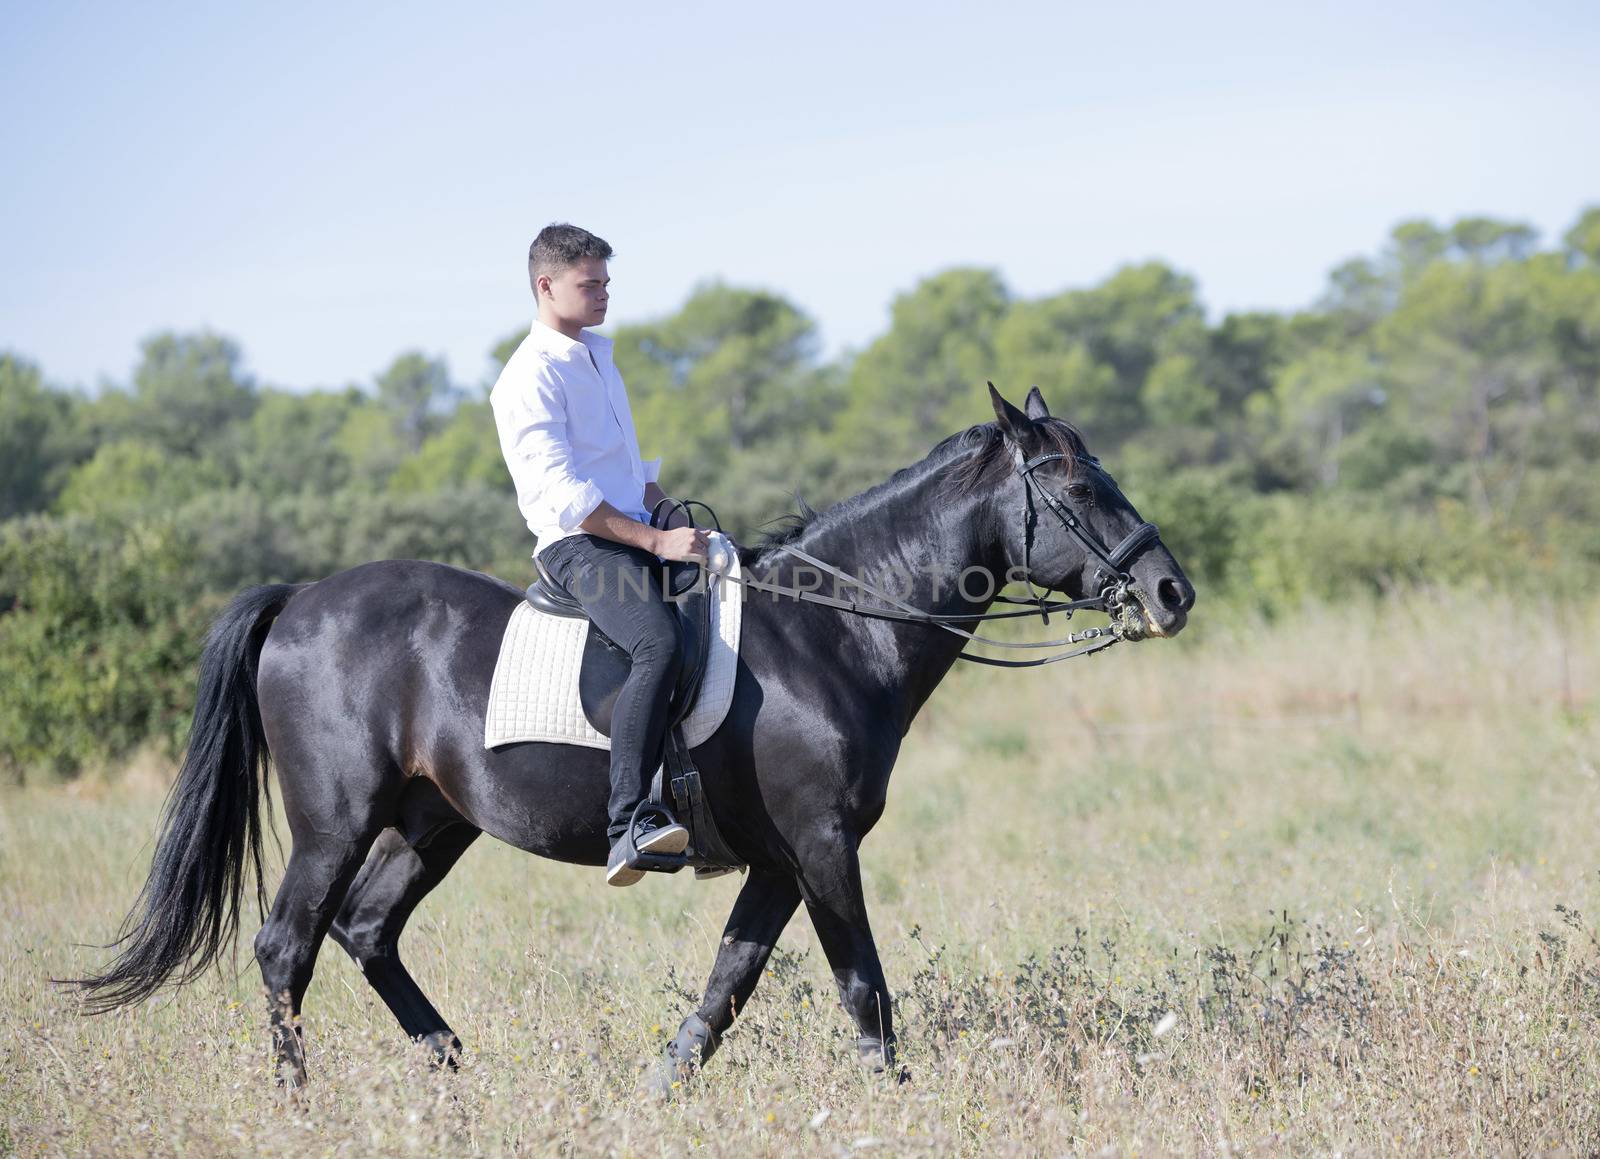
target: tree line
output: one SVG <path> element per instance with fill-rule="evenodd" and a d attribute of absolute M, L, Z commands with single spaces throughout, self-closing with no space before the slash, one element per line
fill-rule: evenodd
<path fill-rule="evenodd" d="M 1055 412 L 1075 423 L 1211 599 L 1223 594 L 1273 610 L 1309 599 L 1343 599 L 1415 583 L 1511 584 L 1572 591 L 1593 583 L 1600 559 L 1600 206 L 1546 247 L 1528 225 L 1486 218 L 1399 224 L 1380 251 L 1339 265 L 1316 304 L 1295 313 L 1243 312 L 1208 321 L 1195 279 L 1158 261 L 1123 267 L 1095 286 L 1033 298 L 1014 295 L 993 269 L 957 268 L 931 276 L 894 300 L 889 328 L 862 350 L 827 360 L 806 311 L 775 292 L 706 283 L 671 316 L 613 331 L 645 456 L 662 455 L 667 493 L 708 501 L 734 536 L 747 541 L 799 496 L 819 507 L 872 485 L 958 429 L 990 418 L 985 379 L 1016 399 L 1037 383 Z M 234 339 L 204 332 L 150 336 L 129 382 L 92 394 L 60 388 L 20 352 L 0 356 L 0 769 L 70 774 L 154 740 L 175 749 L 188 711 L 194 662 L 206 623 L 233 591 L 252 582 L 310 580 L 373 558 L 428 557 L 527 581 L 533 543 L 518 514 L 481 383 L 458 383 L 441 359 L 406 351 L 368 384 L 303 392 L 255 382 Z M 515 330 L 491 350 L 502 364 L 526 331 Z"/>

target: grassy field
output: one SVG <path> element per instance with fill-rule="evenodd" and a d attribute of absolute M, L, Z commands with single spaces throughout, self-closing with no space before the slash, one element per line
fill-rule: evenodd
<path fill-rule="evenodd" d="M 749 1011 L 698 1081 L 668 1105 L 644 1102 L 635 1087 L 707 973 L 737 880 L 697 885 L 683 875 L 611 892 L 597 873 L 537 861 L 485 839 L 423 907 L 408 932 L 408 962 L 470 1050 L 459 1074 L 434 1074 L 336 947 L 325 946 L 305 1015 L 314 1085 L 295 1098 L 271 1087 L 259 980 L 250 962 L 138 1009 L 87 1021 L 46 981 L 104 960 L 79 944 L 109 936 L 147 870 L 163 771 L 0 796 L 0 1155 L 170 1153 L 394 1154 L 460 1152 L 739 1154 L 882 1152 L 1594 1152 L 1600 1138 L 1600 752 L 1600 607 L 1519 608 L 1503 598 L 1418 593 L 1371 608 L 1313 609 L 1273 625 L 1203 607 L 1186 637 L 1027 674 L 963 668 L 934 698 L 906 743 L 884 820 L 864 850 L 869 902 L 900 1015 L 905 1084 L 857 1072 L 849 1024 L 804 916 L 793 922 Z"/>

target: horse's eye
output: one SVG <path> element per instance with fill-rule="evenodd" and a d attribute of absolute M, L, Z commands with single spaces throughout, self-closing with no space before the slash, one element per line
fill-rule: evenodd
<path fill-rule="evenodd" d="M 1076 501 L 1088 501 L 1092 496 L 1092 489 L 1087 485 L 1081 483 L 1069 485 L 1067 489 L 1067 493 L 1069 497 Z"/>

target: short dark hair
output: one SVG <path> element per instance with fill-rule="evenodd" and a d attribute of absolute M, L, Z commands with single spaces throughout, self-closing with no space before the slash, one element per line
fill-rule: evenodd
<path fill-rule="evenodd" d="M 613 250 L 609 243 L 591 232 L 567 223 L 552 223 L 541 230 L 530 246 L 529 255 L 529 269 L 530 283 L 537 295 L 537 277 L 542 276 L 554 276 L 581 260 L 593 258 L 608 260 L 613 256 Z"/>

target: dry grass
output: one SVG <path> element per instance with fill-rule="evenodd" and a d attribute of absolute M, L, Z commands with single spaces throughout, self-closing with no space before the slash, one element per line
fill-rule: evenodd
<path fill-rule="evenodd" d="M 1455 595 L 1416 595 L 1370 609 L 1316 609 L 1274 626 L 1212 612 L 1182 641 L 1124 649 L 1088 663 L 1019 674 L 964 669 L 934 700 L 907 744 L 885 819 L 864 854 L 876 930 L 901 1010 L 903 1055 L 913 1081 L 899 1086 L 856 1072 L 848 1026 L 809 928 L 797 919 L 749 1012 L 699 1082 L 669 1106 L 643 1103 L 634 1085 L 706 973 L 737 883 L 663 879 L 617 895 L 594 873 L 543 863 L 484 841 L 424 907 L 407 937 L 410 964 L 470 1047 L 461 1074 L 433 1074 L 336 948 L 325 949 L 306 1013 L 315 1085 L 295 1100 L 272 1089 L 254 968 L 114 1016 L 85 1021 L 44 980 L 99 960 L 73 943 L 107 936 L 143 877 L 159 795 L 146 780 L 0 795 L 0 1154 L 569 1152 L 763 1154 L 797 1149 L 1020 1153 L 1090 1151 L 1593 1152 L 1600 1140 L 1600 952 L 1588 914 L 1600 903 L 1599 604 L 1557 614 Z"/>

